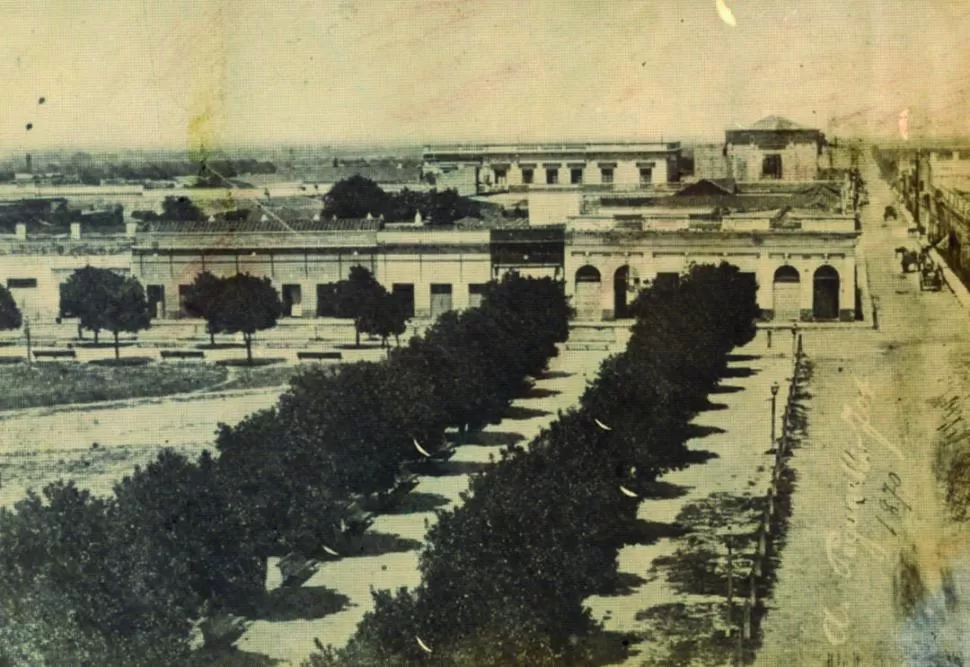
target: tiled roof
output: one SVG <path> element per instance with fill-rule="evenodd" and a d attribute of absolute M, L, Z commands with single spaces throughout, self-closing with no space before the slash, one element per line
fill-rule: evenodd
<path fill-rule="evenodd" d="M 138 233 L 184 234 L 201 234 L 206 233 L 223 234 L 242 233 L 299 232 L 326 232 L 345 231 L 349 232 L 376 231 L 380 228 L 381 221 L 364 219 L 315 220 L 311 218 L 294 219 L 281 222 L 274 217 L 268 215 L 240 221 L 215 220 L 211 221 L 155 221 L 139 224 Z"/>

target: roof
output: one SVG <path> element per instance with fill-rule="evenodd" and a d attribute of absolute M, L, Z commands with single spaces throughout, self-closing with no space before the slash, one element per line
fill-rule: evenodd
<path fill-rule="evenodd" d="M 781 130 L 808 129 L 786 118 L 775 115 L 770 115 L 761 119 L 747 129 L 768 130 Z"/>
<path fill-rule="evenodd" d="M 674 196 L 700 196 L 723 195 L 735 195 L 738 191 L 738 187 L 736 181 L 731 178 L 714 178 L 712 179 L 701 179 L 694 183 L 688 185 L 677 192 Z"/>
<path fill-rule="evenodd" d="M 212 221 L 154 221 L 139 224 L 139 233 L 183 233 L 192 234 L 211 233 L 218 234 L 286 232 L 290 231 L 305 232 L 325 232 L 344 231 L 348 232 L 377 231 L 382 223 L 378 220 L 355 219 L 325 220 L 302 219 L 288 221 L 284 224 L 272 217 L 267 217 L 237 221 L 216 220 Z"/>

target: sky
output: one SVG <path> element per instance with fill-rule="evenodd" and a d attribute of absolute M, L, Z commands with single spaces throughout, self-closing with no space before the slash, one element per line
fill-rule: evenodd
<path fill-rule="evenodd" d="M 734 27 L 720 17 L 715 0 L 331 0 L 169 0 L 163 3 L 146 0 L 0 0 L 0 151 L 63 148 L 197 148 L 289 144 L 388 145 L 463 142 L 606 140 L 720 140 L 726 128 L 748 126 L 765 115 L 780 115 L 835 136 L 862 133 L 899 137 L 899 115 L 906 113 L 910 137 L 970 135 L 970 2 L 955 0 L 724 0 L 735 18 Z"/>

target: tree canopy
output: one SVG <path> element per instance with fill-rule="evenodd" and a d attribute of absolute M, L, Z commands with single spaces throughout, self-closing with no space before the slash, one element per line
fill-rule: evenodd
<path fill-rule="evenodd" d="M 376 218 L 382 216 L 389 222 L 406 222 L 414 220 L 416 214 L 420 212 L 423 220 L 432 225 L 450 225 L 463 217 L 480 217 L 482 208 L 478 202 L 460 195 L 453 189 L 439 191 L 435 189 L 425 192 L 404 189 L 396 193 L 388 193 L 372 180 L 358 174 L 335 183 L 324 197 L 323 216 L 342 218 L 364 218 L 369 214 Z"/>
<path fill-rule="evenodd" d="M 252 363 L 252 352 L 251 347 L 253 334 L 257 331 L 269 329 L 275 326 L 283 313 L 283 306 L 278 293 L 268 278 L 260 278 L 245 274 L 238 274 L 225 280 L 220 291 L 217 308 L 212 316 L 218 324 L 218 330 L 228 333 L 242 333 L 246 347 L 248 361 Z"/>

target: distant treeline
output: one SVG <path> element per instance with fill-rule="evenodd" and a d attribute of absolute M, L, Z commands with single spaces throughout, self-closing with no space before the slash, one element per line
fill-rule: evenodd
<path fill-rule="evenodd" d="M 170 180 L 178 177 L 198 175 L 200 171 L 200 163 L 195 161 L 168 161 L 134 164 L 127 162 L 86 165 L 76 168 L 76 173 L 83 184 L 98 184 L 105 179 L 146 180 Z M 276 174 L 276 165 L 268 161 L 258 161 L 254 159 L 238 159 L 236 160 L 213 160 L 206 163 L 209 171 L 215 172 L 224 177 L 231 178 L 244 174 Z M 65 171 L 71 173 L 70 166 Z"/>

